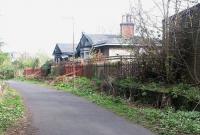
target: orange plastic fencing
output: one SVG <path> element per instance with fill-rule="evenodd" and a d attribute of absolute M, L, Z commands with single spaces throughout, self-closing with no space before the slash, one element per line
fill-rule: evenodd
<path fill-rule="evenodd" d="M 26 76 L 34 75 L 39 76 L 43 75 L 42 74 L 42 69 L 40 68 L 32 69 L 34 68 L 28 68 L 24 69 L 23 75 Z"/>

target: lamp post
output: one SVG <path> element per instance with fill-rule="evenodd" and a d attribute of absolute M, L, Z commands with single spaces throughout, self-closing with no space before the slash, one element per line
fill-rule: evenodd
<path fill-rule="evenodd" d="M 63 17 L 63 19 L 73 20 L 72 21 L 72 28 L 73 26 L 72 33 L 72 38 L 73 52 L 73 64 L 72 62 L 73 70 L 73 89 L 75 89 L 75 42 L 74 44 L 75 40 L 75 31 L 74 33 L 75 25 L 75 21 L 74 17 Z"/>

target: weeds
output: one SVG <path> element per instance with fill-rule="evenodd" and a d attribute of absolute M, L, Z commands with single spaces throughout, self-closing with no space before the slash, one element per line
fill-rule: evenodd
<path fill-rule="evenodd" d="M 132 105 L 131 105 L 124 100 L 119 97 L 115 97 L 104 95 L 106 94 L 96 92 L 96 90 L 92 81 L 86 78 L 76 78 L 75 82 L 77 87 L 74 90 L 72 81 L 67 84 L 56 84 L 57 88 L 63 89 L 63 90 L 71 92 L 76 95 L 84 97 L 97 104 L 111 110 L 117 114 L 121 116 L 125 117 L 130 120 L 134 121 L 140 124 L 153 130 L 153 131 L 158 133 L 162 135 L 185 135 L 189 134 L 194 135 L 200 135 L 200 112 L 192 112 L 180 111 L 176 111 L 172 108 L 168 108 L 161 110 L 159 109 L 143 107 L 143 108 Z"/>
<path fill-rule="evenodd" d="M 95 80 L 91 80 L 84 77 L 82 78 L 83 77 L 79 78 L 76 78 L 75 81 L 76 86 L 74 90 L 73 85 L 73 81 L 66 83 L 62 83 L 54 84 L 56 88 L 65 91 L 70 92 L 78 96 L 79 96 L 83 97 L 94 103 L 110 110 L 116 113 L 116 114 L 124 117 L 139 124 L 144 126 L 161 135 L 200 135 L 200 112 L 194 112 L 196 111 L 191 112 L 187 111 L 177 111 L 172 108 L 156 109 L 157 108 L 145 107 L 140 107 L 133 104 L 131 104 L 125 100 L 119 97 L 115 97 L 107 95 L 103 93 L 97 92 L 97 88 L 94 82 L 99 82 Z M 158 88 L 158 84 L 151 84 L 147 87 L 152 88 L 155 92 Z M 178 85 L 179 90 L 183 89 L 184 88 Z M 126 79 L 125 83 L 130 83 Z M 132 87 L 131 84 L 130 87 Z"/>
<path fill-rule="evenodd" d="M 23 116 L 24 112 L 24 107 L 21 99 L 19 95 L 13 90 L 9 88 L 8 87 L 5 91 L 4 95 L 1 97 L 0 104 L 0 134 L 1 134 L 17 120 Z"/>

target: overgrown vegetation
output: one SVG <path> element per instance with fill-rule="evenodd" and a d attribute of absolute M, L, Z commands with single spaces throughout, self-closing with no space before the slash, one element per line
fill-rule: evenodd
<path fill-rule="evenodd" d="M 43 64 L 41 68 L 43 72 L 43 76 L 49 76 L 47 75 L 51 74 L 51 67 L 53 62 L 51 61 L 53 60 L 49 60 L 47 61 Z"/>
<path fill-rule="evenodd" d="M 12 60 L 12 59 L 9 53 L 1 52 L 0 53 L 0 79 L 10 79 L 15 77 L 16 76 L 22 76 L 23 72 L 23 69 L 27 67 L 35 68 L 38 67 L 39 63 L 39 59 L 37 58 L 28 57 L 27 55 L 22 55 L 17 59 L 13 61 Z"/>
<path fill-rule="evenodd" d="M 133 91 L 136 90 L 140 89 L 144 91 L 152 91 L 156 92 L 169 93 L 175 97 L 180 96 L 184 96 L 190 100 L 192 101 L 199 100 L 200 100 L 200 91 L 199 87 L 195 87 L 188 84 L 184 84 L 182 83 L 174 85 L 167 85 L 160 83 L 153 82 L 149 83 L 144 83 L 137 81 L 133 78 L 124 78 L 126 79 L 121 79 L 114 84 L 120 89 L 122 89 L 123 92 L 127 90 L 128 89 Z"/>
<path fill-rule="evenodd" d="M 181 84 L 171 85 L 160 82 L 148 82 L 144 83 L 134 78 L 126 78 L 122 79 L 122 78 L 114 81 L 111 83 L 114 90 L 110 90 L 108 89 L 113 89 L 110 87 L 108 87 L 110 84 L 105 84 L 105 83 L 101 89 L 105 89 L 105 90 L 104 91 L 105 93 L 121 97 L 122 98 L 131 102 L 135 102 L 142 104 L 147 104 L 152 106 L 161 108 L 168 107 L 173 107 L 178 110 L 200 110 L 200 104 L 199 106 L 200 96 L 200 91 L 199 87 L 197 87 L 187 84 L 179 83 Z M 105 86 L 106 85 L 108 86 L 105 88 L 104 88 Z"/>
<path fill-rule="evenodd" d="M 15 69 L 12 65 L 11 63 L 11 59 L 8 53 L 0 52 L 0 79 L 9 79 L 14 77 L 14 73 Z"/>
<path fill-rule="evenodd" d="M 46 54 L 42 52 L 38 52 L 35 56 L 30 56 L 29 54 L 25 53 L 21 54 L 17 57 L 16 58 L 15 54 L 3 52 L 1 49 L 2 46 L 0 41 L 0 79 L 11 79 L 15 77 L 22 77 L 25 68 L 32 68 L 33 70 L 40 67 L 44 64 L 44 66 L 43 66 L 45 70 L 43 70 L 48 72 L 49 69 L 47 69 L 48 62 L 51 63 L 47 60 L 49 60 L 49 58 Z"/>
<path fill-rule="evenodd" d="M 180 135 L 193 134 L 197 135 L 200 134 L 200 112 L 199 112 L 191 111 L 193 112 L 185 111 L 177 111 L 170 107 L 160 110 L 162 109 L 157 109 L 149 107 L 144 107 L 138 106 L 134 104 L 131 104 L 125 100 L 119 97 L 115 97 L 104 94 L 106 93 L 98 92 L 98 88 L 95 82 L 99 83 L 96 79 L 92 80 L 90 80 L 84 77 L 80 77 L 82 78 L 76 78 L 74 82 L 72 81 L 67 82 L 69 83 L 63 83 L 55 84 L 55 87 L 62 90 L 70 92 L 76 95 L 84 97 L 95 103 L 104 107 L 111 110 L 119 115 L 120 115 L 151 129 L 153 131 L 163 135 Z M 75 90 L 73 87 L 75 82 Z"/>
<path fill-rule="evenodd" d="M 20 117 L 21 119 L 24 113 L 24 106 L 22 101 L 20 97 L 16 91 L 7 87 L 8 88 L 5 88 L 3 95 L 0 96 L 0 134 L 4 134 L 2 133 L 6 131 L 6 129 L 16 122 Z"/>

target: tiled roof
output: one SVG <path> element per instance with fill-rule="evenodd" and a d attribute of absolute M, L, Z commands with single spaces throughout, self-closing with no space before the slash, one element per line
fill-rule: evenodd
<path fill-rule="evenodd" d="M 111 35 L 105 34 L 85 34 L 84 32 L 82 37 L 84 37 L 89 41 L 84 43 L 83 43 L 81 38 L 81 40 L 77 48 L 78 50 L 83 47 L 93 47 L 97 48 L 95 47 L 112 46 L 120 46 L 125 45 L 142 46 L 146 46 L 146 45 L 143 38 L 139 37 L 140 36 L 135 36 L 131 39 L 130 40 L 126 40 L 122 37 L 119 35 L 115 35 L 109 34 Z M 158 39 L 154 39 L 152 40 L 157 46 L 161 46 L 161 44 L 159 40 Z M 154 42 L 156 41 L 157 43 Z"/>
<path fill-rule="evenodd" d="M 61 43 L 57 43 L 56 46 L 58 46 L 58 47 L 62 53 L 67 52 L 72 52 L 73 50 L 73 45 L 71 44 Z"/>
<path fill-rule="evenodd" d="M 99 34 L 85 34 L 85 35 L 88 39 L 92 45 L 96 45 L 107 44 L 121 44 L 121 40 L 122 38 L 118 35 L 113 35 Z"/>
<path fill-rule="evenodd" d="M 102 45 L 100 46 L 107 45 L 127 45 L 125 44 L 129 45 L 132 44 L 136 46 L 138 45 L 142 45 L 140 46 L 144 45 L 144 41 L 143 38 L 139 37 L 140 36 L 135 36 L 131 39 L 130 40 L 126 40 L 119 35 L 113 35 L 97 34 L 85 34 L 85 35 L 88 39 L 92 45 L 93 46 L 95 47 L 96 46 Z M 154 41 L 156 41 L 155 39 Z"/>
<path fill-rule="evenodd" d="M 59 43 L 57 43 L 54 50 L 53 55 L 56 54 L 69 55 L 69 56 L 73 55 L 73 44 Z"/>

